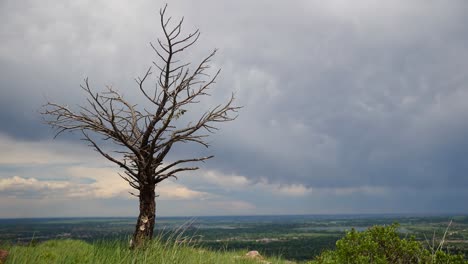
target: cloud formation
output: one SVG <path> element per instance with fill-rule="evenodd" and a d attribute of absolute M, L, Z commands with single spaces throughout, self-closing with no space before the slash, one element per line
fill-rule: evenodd
<path fill-rule="evenodd" d="M 205 163 L 202 171 L 184 175 L 177 183 L 169 182 L 160 197 L 172 197 L 187 212 L 199 207 L 188 199 L 221 199 L 225 204 L 236 203 L 247 212 L 268 213 L 282 212 L 273 203 L 286 213 L 369 212 L 465 212 L 468 208 L 462 201 L 466 198 L 468 159 L 468 103 L 468 29 L 467 2 L 462 0 L 446 1 L 362 0 L 354 1 L 336 0 L 254 1 L 194 1 L 178 0 L 170 3 L 168 11 L 176 18 L 185 16 L 187 32 L 199 26 L 203 34 L 198 45 L 186 53 L 188 61 L 195 61 L 215 48 L 221 48 L 213 66 L 223 69 L 212 96 L 201 102 L 197 109 L 222 102 L 235 90 L 238 104 L 244 106 L 237 121 L 222 125 L 220 132 L 212 137 L 212 145 L 207 151 L 188 145 L 177 147 L 170 159 L 185 158 L 194 154 L 215 154 L 216 158 Z M 126 192 L 123 181 L 108 167 L 87 149 L 70 136 L 51 143 L 52 132 L 40 123 L 39 109 L 48 99 L 73 106 L 85 102 L 78 85 L 88 75 L 96 90 L 109 83 L 136 103 L 142 103 L 132 78 L 142 73 L 155 57 L 148 45 L 159 34 L 157 11 L 163 4 L 144 0 L 129 3 L 125 1 L 48 1 L 39 3 L 34 1 L 4 1 L 0 3 L 0 71 L 0 177 L 3 184 L 37 179 L 39 185 L 65 178 L 74 184 L 92 186 L 93 197 L 120 197 Z M 104 179 L 112 179 L 112 188 L 106 186 Z M 77 176 L 87 175 L 89 183 Z"/>

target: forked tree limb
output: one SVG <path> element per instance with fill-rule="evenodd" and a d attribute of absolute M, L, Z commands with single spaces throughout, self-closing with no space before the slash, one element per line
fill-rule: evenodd
<path fill-rule="evenodd" d="M 160 22 L 164 37 L 157 40 L 156 44 L 151 43 L 151 47 L 155 51 L 157 60 L 153 63 L 159 72 L 153 75 L 153 67 L 149 67 L 142 76 L 135 78 L 137 89 L 152 108 L 143 108 L 129 101 L 111 86 L 100 92 L 93 91 L 87 77 L 81 86 L 86 96 L 86 105 L 78 105 L 78 110 L 72 110 L 68 106 L 50 102 L 45 105 L 42 112 L 45 122 L 56 129 L 56 136 L 66 131 L 79 131 L 82 135 L 82 139 L 88 142 L 92 148 L 108 160 L 116 164 L 125 171 L 125 175 L 119 174 L 131 187 L 139 190 L 147 184 L 154 185 L 183 171 L 197 170 L 199 167 L 178 167 L 187 163 L 202 162 L 214 156 L 182 159 L 167 163 L 163 161 L 175 144 L 193 142 L 208 147 L 207 137 L 219 128 L 215 124 L 234 120 L 240 107 L 234 105 L 234 93 L 227 102 L 207 110 L 197 118 L 184 126 L 174 122 L 186 112 L 189 105 L 199 103 L 201 97 L 209 95 L 209 90 L 219 75 L 220 69 L 212 77 L 207 73 L 212 59 L 216 54 L 216 49 L 198 63 L 194 69 L 189 68 L 191 62 L 182 62 L 175 57 L 196 43 L 200 36 L 199 29 L 183 36 L 183 18 L 171 27 L 171 18 L 166 18 L 166 6 L 160 12 Z M 111 141 L 118 147 L 112 151 L 105 148 L 105 141 Z M 154 75 L 155 86 L 148 90 L 147 84 Z"/>

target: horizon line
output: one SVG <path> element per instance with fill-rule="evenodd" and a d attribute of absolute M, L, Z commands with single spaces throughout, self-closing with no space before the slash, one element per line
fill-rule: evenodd
<path fill-rule="evenodd" d="M 156 218 L 198 218 L 221 217 L 277 217 L 300 216 L 308 216 L 325 217 L 332 216 L 339 217 L 362 216 L 366 217 L 373 216 L 392 216 L 409 217 L 413 216 L 417 217 L 446 216 L 468 216 L 468 213 L 455 212 L 453 213 L 340 213 L 318 214 L 266 214 L 250 215 L 246 214 L 232 215 L 195 215 L 163 216 L 156 216 Z M 137 216 L 56 216 L 46 217 L 43 216 L 39 217 L 0 217 L 0 220 L 28 219 L 74 219 L 78 218 L 87 219 L 110 218 L 137 218 Z"/>

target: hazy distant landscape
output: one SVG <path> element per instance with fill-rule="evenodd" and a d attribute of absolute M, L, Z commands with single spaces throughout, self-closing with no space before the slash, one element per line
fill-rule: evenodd
<path fill-rule="evenodd" d="M 431 242 L 434 237 L 436 242 L 442 238 L 450 220 L 454 220 L 447 233 L 446 241 L 447 251 L 454 253 L 461 253 L 468 257 L 468 216 L 452 216 L 448 215 L 430 216 L 384 215 L 305 215 L 303 216 L 227 216 L 205 217 L 162 217 L 157 219 L 156 226 L 157 233 L 167 237 L 175 232 L 183 232 L 186 237 L 192 238 L 193 242 L 199 246 L 213 249 L 234 250 L 240 249 L 257 250 L 268 256 L 281 255 L 284 259 L 297 260 L 309 260 L 324 250 L 334 248 L 335 242 L 343 237 L 345 230 L 349 230 L 354 227 L 358 230 L 365 230 L 372 225 L 388 225 L 399 221 L 401 236 L 414 235 L 418 240 Z M 7 242 L 28 244 L 51 239 L 64 238 L 71 238 L 84 240 L 90 242 L 111 239 L 117 239 L 128 240 L 134 228 L 135 218 L 38 218 L 36 219 L 0 219 L 0 242 Z"/>

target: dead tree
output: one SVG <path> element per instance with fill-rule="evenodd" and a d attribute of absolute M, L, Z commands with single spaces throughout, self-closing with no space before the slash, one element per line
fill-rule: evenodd
<path fill-rule="evenodd" d="M 209 64 L 216 52 L 216 49 L 193 68 L 189 69 L 189 63 L 180 62 L 179 55 L 197 41 L 200 35 L 198 29 L 187 35 L 182 35 L 183 18 L 176 23 L 170 24 L 170 17 L 166 18 L 166 6 L 160 12 L 160 21 L 164 37 L 151 44 L 157 59 L 142 77 L 135 79 L 137 88 L 150 107 L 143 107 L 128 101 L 110 86 L 101 92 L 92 91 L 87 78 L 81 86 L 86 95 L 87 103 L 79 106 L 74 111 L 65 105 L 49 102 L 44 106 L 43 114 L 46 123 L 58 130 L 56 136 L 66 131 L 79 131 L 86 142 L 105 158 L 121 167 L 125 174 L 118 174 L 132 187 L 138 191 L 132 194 L 139 197 L 139 214 L 133 237 L 133 245 L 137 246 L 152 238 L 155 221 L 155 188 L 159 183 L 184 171 L 198 170 L 197 166 L 186 166 L 190 163 L 204 161 L 214 156 L 181 159 L 173 162 L 167 162 L 166 157 L 175 144 L 192 142 L 208 147 L 206 137 L 217 129 L 216 123 L 231 121 L 237 117 L 236 113 L 239 107 L 233 105 L 233 94 L 228 101 L 205 112 L 191 122 L 181 125 L 176 120 L 186 113 L 190 105 L 199 103 L 199 98 L 209 94 L 210 87 L 215 83 L 219 70 L 212 76 L 208 75 Z M 156 84 L 151 90 L 144 85 L 151 79 L 154 67 L 157 74 L 154 79 Z M 111 151 L 104 148 L 104 141 L 111 141 L 117 147 Z"/>

